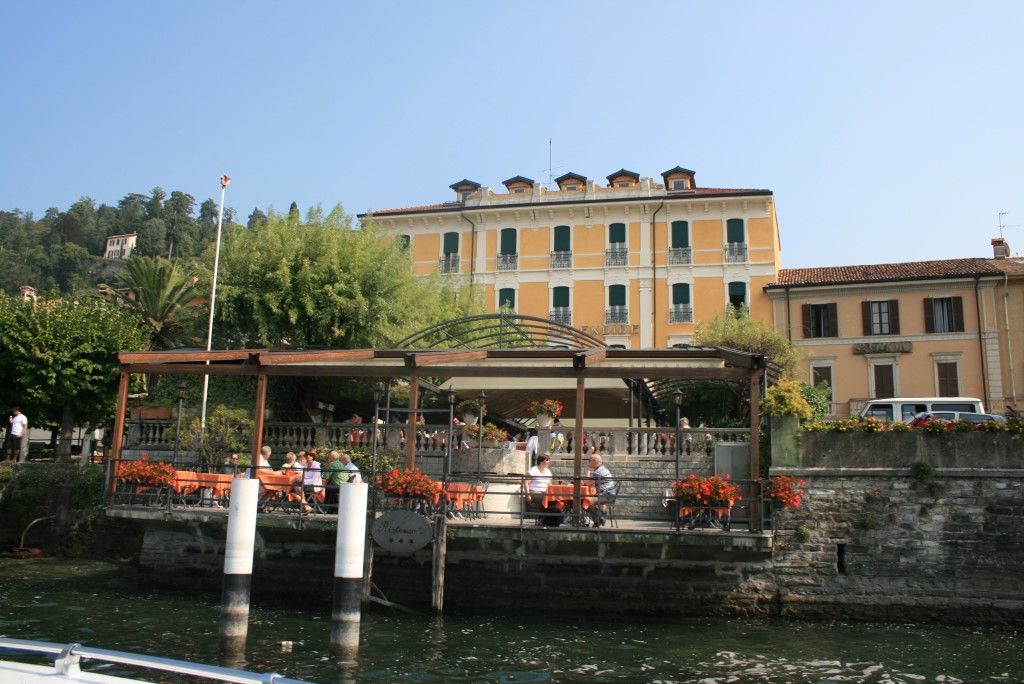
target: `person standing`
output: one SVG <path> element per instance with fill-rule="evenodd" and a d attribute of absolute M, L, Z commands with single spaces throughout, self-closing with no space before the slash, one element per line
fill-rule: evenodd
<path fill-rule="evenodd" d="M 28 420 L 26 416 L 22 414 L 19 407 L 14 407 L 9 418 L 9 425 L 7 437 L 7 461 L 15 463 L 22 459 L 22 451 L 28 432 Z"/>

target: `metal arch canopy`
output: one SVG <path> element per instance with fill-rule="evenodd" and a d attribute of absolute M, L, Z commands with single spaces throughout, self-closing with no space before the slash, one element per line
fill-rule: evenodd
<path fill-rule="evenodd" d="M 445 321 L 417 332 L 395 343 L 394 349 L 443 348 L 547 349 L 556 348 L 582 349 L 605 348 L 603 341 L 577 328 L 540 317 L 509 313 L 497 313 L 471 316 Z"/>

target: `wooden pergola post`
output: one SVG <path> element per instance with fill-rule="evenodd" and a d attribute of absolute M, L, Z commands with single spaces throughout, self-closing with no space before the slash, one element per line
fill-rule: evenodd
<path fill-rule="evenodd" d="M 412 469 L 415 467 L 416 457 L 415 453 L 416 447 L 418 395 L 419 394 L 418 377 L 412 375 L 409 379 L 409 403 L 408 424 L 406 430 L 406 469 Z M 483 418 L 482 415 L 479 420 L 482 428 Z"/>
<path fill-rule="evenodd" d="M 574 436 L 574 499 L 573 503 L 574 515 L 578 518 L 581 513 L 581 488 L 583 441 L 584 434 L 583 425 L 585 406 L 585 381 L 583 375 L 577 376 L 576 399 Z"/>
<path fill-rule="evenodd" d="M 252 454 L 252 458 L 251 463 L 254 468 L 258 466 L 263 437 L 265 409 L 268 381 L 268 375 L 264 372 L 260 372 L 257 378 L 256 398 L 254 412 L 254 423 L 253 434 L 251 442 Z M 258 471 L 253 470 L 254 473 Z"/>
<path fill-rule="evenodd" d="M 116 465 L 120 462 L 123 443 L 123 435 L 125 423 L 125 416 L 130 376 L 126 370 L 121 370 L 120 375 L 113 430 L 112 458 L 114 465 L 110 472 L 110 480 L 108 484 L 111 501 L 116 490 L 117 477 L 116 472 Z"/>
<path fill-rule="evenodd" d="M 760 404 L 762 369 L 758 368 L 754 370 L 749 380 L 750 384 L 750 465 L 751 469 L 750 478 L 756 481 L 760 476 L 760 455 L 759 450 L 760 428 Z"/>

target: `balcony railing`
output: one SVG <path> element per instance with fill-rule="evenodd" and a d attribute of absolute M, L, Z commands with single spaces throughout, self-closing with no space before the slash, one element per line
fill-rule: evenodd
<path fill-rule="evenodd" d="M 460 259 L 458 253 L 450 253 L 439 258 L 439 271 L 442 273 L 458 273 L 460 270 Z"/>
<path fill-rule="evenodd" d="M 511 271 L 518 270 L 518 254 L 499 254 L 497 257 L 497 271 Z"/>
<path fill-rule="evenodd" d="M 619 324 L 628 324 L 629 320 L 628 310 L 626 306 L 612 306 L 606 310 L 605 323 L 606 325 Z"/>
<path fill-rule="evenodd" d="M 671 248 L 669 251 L 669 264 L 692 264 L 692 248 L 688 247 L 683 247 L 681 248 Z"/>
<path fill-rule="evenodd" d="M 572 268 L 572 251 L 552 251 L 550 254 L 550 268 Z"/>
<path fill-rule="evenodd" d="M 551 309 L 549 317 L 550 321 L 559 324 L 568 326 L 572 326 L 572 320 L 571 309 L 567 307 L 556 307 Z"/>
<path fill-rule="evenodd" d="M 614 247 L 606 250 L 606 266 L 626 266 L 628 263 L 628 249 L 624 246 L 620 247 Z"/>
<path fill-rule="evenodd" d="M 688 305 L 673 305 L 669 311 L 669 323 L 689 323 L 693 321 L 693 316 L 692 305 L 686 304 Z"/>
<path fill-rule="evenodd" d="M 726 263 L 742 263 L 747 261 L 747 243 L 729 243 L 724 246 L 724 259 Z"/>

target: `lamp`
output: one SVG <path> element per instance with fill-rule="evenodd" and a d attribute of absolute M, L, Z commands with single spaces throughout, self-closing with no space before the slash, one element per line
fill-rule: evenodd
<path fill-rule="evenodd" d="M 447 391 L 447 399 L 450 406 L 454 406 L 456 399 L 456 393 L 450 386 Z"/>
<path fill-rule="evenodd" d="M 456 393 L 450 385 L 446 392 L 449 409 L 448 430 L 445 452 L 444 475 L 446 482 L 451 472 L 451 454 L 454 437 L 453 431 L 454 421 L 454 410 L 456 399 Z"/>
<path fill-rule="evenodd" d="M 486 413 L 486 395 L 485 391 L 481 390 L 478 400 L 480 407 L 480 416 L 478 426 L 478 439 L 477 462 L 477 479 L 481 479 L 482 446 L 484 431 L 484 416 Z"/>
<path fill-rule="evenodd" d="M 683 399 L 683 392 L 677 387 L 673 393 L 674 402 L 677 408 L 681 407 Z"/>
<path fill-rule="evenodd" d="M 384 388 L 383 383 L 379 382 L 374 385 L 372 394 L 374 403 L 378 405 L 384 393 Z"/>

